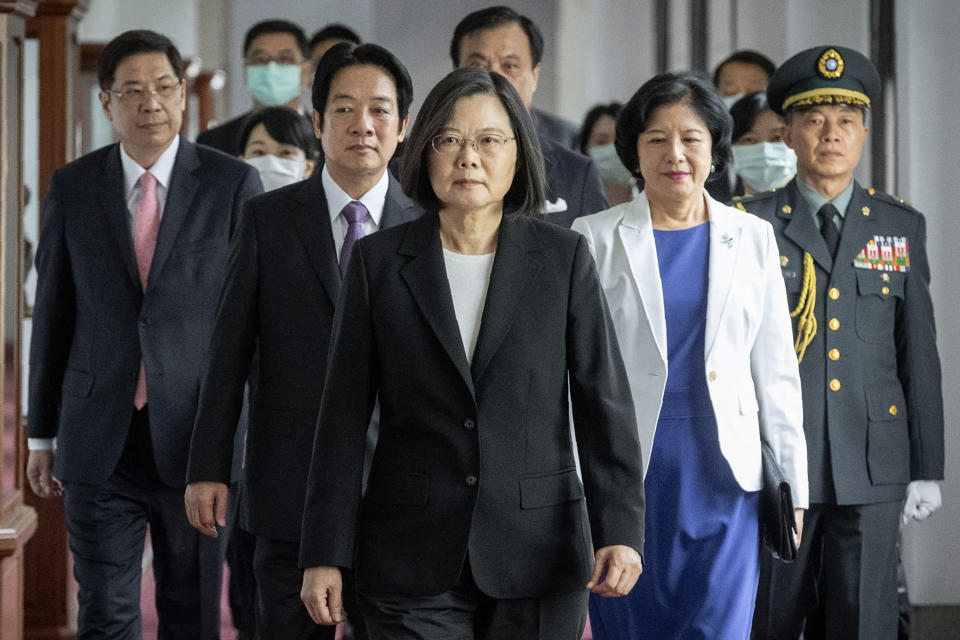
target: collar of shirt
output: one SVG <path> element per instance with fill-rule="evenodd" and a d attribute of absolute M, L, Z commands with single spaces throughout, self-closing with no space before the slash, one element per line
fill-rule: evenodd
<path fill-rule="evenodd" d="M 332 225 L 337 229 L 337 220 L 341 221 L 345 234 L 347 223 L 340 215 L 344 207 L 350 202 L 354 200 L 337 184 L 324 166 L 322 170 L 322 181 Z M 386 195 L 389 183 L 388 170 L 384 170 L 383 174 L 377 183 L 358 199 L 367 208 L 376 230 L 380 225 Z"/>
<path fill-rule="evenodd" d="M 811 186 L 806 183 L 797 176 L 797 185 L 801 195 L 806 203 L 811 214 L 819 227 L 819 220 L 816 215 L 822 206 L 830 202 L 834 205 L 839 213 L 839 220 L 834 220 L 838 223 L 838 228 L 842 228 L 842 224 L 845 216 L 846 210 L 852 197 L 854 182 L 851 178 L 850 184 L 836 197 L 832 201 L 828 201 L 824 196 Z"/>
<path fill-rule="evenodd" d="M 180 137 L 178 134 L 149 170 L 157 180 L 165 192 L 169 187 L 174 164 L 179 147 Z M 125 195 L 128 200 L 137 186 L 139 179 L 148 169 L 140 166 L 126 151 L 121 142 L 120 151 L 125 187 Z"/>

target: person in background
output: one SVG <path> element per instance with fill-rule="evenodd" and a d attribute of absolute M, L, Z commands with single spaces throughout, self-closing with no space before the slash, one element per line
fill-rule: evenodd
<path fill-rule="evenodd" d="M 243 160 L 257 168 L 266 192 L 309 178 L 316 166 L 316 140 L 313 129 L 300 114 L 285 105 L 265 108 L 250 115 L 240 135 Z"/>
<path fill-rule="evenodd" d="M 320 60 L 327 51 L 336 44 L 343 42 L 350 42 L 356 44 L 361 44 L 361 39 L 353 30 L 343 24 L 331 23 L 316 31 L 311 37 L 308 44 L 308 48 L 311 66 L 311 78 Z"/>
<path fill-rule="evenodd" d="M 896 638 L 898 626 L 897 545 L 900 524 L 927 518 L 942 504 L 939 484 L 944 472 L 944 420 L 940 362 L 930 290 L 930 267 L 926 252 L 926 224 L 924 216 L 899 199 L 860 186 L 853 176 L 867 138 L 866 114 L 872 103 L 881 98 L 881 80 L 871 60 L 847 47 L 823 45 L 805 50 L 788 59 L 775 73 L 766 92 L 771 109 L 784 117 L 783 140 L 797 154 L 797 176 L 785 188 L 764 192 L 736 204 L 774 225 L 787 294 L 797 323 L 795 330 L 803 394 L 804 430 L 808 441 L 811 501 L 797 558 L 792 564 L 764 561 L 752 635 L 759 640 L 780 639 L 875 640 Z"/>
<path fill-rule="evenodd" d="M 105 45 L 97 62 L 100 107 L 120 141 L 85 155 L 54 172 L 44 206 L 36 263 L 38 275 L 30 356 L 27 480 L 36 495 L 47 498 L 62 494 L 76 581 L 79 587 L 78 638 L 140 639 L 141 635 L 141 564 L 148 525 L 150 530 L 160 640 L 219 639 L 223 548 L 192 530 L 183 512 L 184 477 L 204 354 L 214 322 L 213 304 L 226 271 L 230 245 L 244 202 L 263 191 L 255 169 L 239 160 L 183 139 L 179 134 L 187 98 L 180 54 L 169 38 L 149 30 L 126 31 Z"/>
<path fill-rule="evenodd" d="M 735 102 L 748 93 L 766 90 L 767 85 L 777 66 L 766 56 L 759 52 L 751 50 L 737 50 L 718 64 L 713 73 L 713 84 L 720 95 L 725 105 L 729 109 Z"/>
<path fill-rule="evenodd" d="M 538 82 L 544 45 L 541 31 L 530 19 L 505 6 L 495 6 L 473 12 L 460 21 L 456 27 L 450 45 L 450 53 L 454 68 L 471 67 L 485 68 L 505 76 L 513 85 L 529 111 Z M 608 207 L 601 179 L 593 162 L 573 150 L 568 142 L 558 143 L 549 136 L 538 131 L 538 138 L 543 155 L 547 180 L 544 213 L 549 221 L 568 227 L 578 217 L 602 210 Z"/>
<path fill-rule="evenodd" d="M 769 445 L 791 485 L 801 526 L 807 499 L 806 456 L 799 377 L 776 243 L 772 226 L 709 198 L 703 186 L 729 158 L 731 122 L 723 103 L 708 82 L 691 73 L 669 73 L 654 77 L 635 93 L 618 117 L 615 146 L 643 190 L 635 200 L 574 222 L 573 229 L 583 233 L 595 257 L 630 379 L 646 470 L 647 527 L 644 571 L 631 595 L 621 599 L 590 598 L 591 627 L 597 640 L 746 639 L 749 635 L 758 578 L 760 552 L 758 494 L 762 486 L 761 442 Z"/>
<path fill-rule="evenodd" d="M 239 134 L 248 115 L 267 106 L 285 105 L 298 110 L 302 87 L 309 86 L 311 75 L 306 36 L 300 26 L 284 20 L 269 20 L 255 24 L 245 35 L 243 50 L 248 89 L 253 101 L 252 109 L 218 126 L 200 133 L 197 138 L 197 143 L 211 146 L 233 156 L 241 156 L 242 150 L 239 146 Z"/>
<path fill-rule="evenodd" d="M 605 193 L 610 205 L 614 206 L 630 200 L 633 196 L 633 177 L 623 164 L 616 152 L 614 143 L 616 119 L 623 107 L 619 102 L 613 102 L 609 104 L 598 104 L 587 112 L 578 135 L 580 152 L 593 159 L 603 182 Z"/>
<path fill-rule="evenodd" d="M 243 528 L 256 536 L 253 567 L 257 586 L 257 622 L 260 640 L 333 639 L 335 629 L 313 625 L 299 597 L 302 580 L 298 557 L 307 476 L 326 370 L 330 338 L 343 270 L 358 238 L 418 217 L 423 211 L 405 195 L 385 167 L 406 133 L 413 88 L 406 67 L 391 53 L 378 45 L 341 43 L 328 50 L 318 66 L 313 86 L 314 131 L 325 151 L 326 163 L 306 180 L 270 192 L 248 203 L 234 244 L 209 347 L 190 452 L 185 503 L 190 522 L 206 535 L 215 535 L 229 496 L 230 452 L 248 380 L 251 410 L 243 479 Z M 366 638 L 347 573 L 346 604 L 356 639 Z"/>
<path fill-rule="evenodd" d="M 790 181 L 796 173 L 797 158 L 795 152 L 782 141 L 781 130 L 784 123 L 783 118 L 769 107 L 765 92 L 757 91 L 746 95 L 735 103 L 729 110 L 733 120 L 732 169 L 739 179 L 734 197 L 751 196 L 756 193 L 782 187 Z"/>
<path fill-rule="evenodd" d="M 759 52 L 750 50 L 738 50 L 725 59 L 716 67 L 713 76 L 713 83 L 728 110 L 742 97 L 748 93 L 765 90 L 769 79 L 777 68 L 771 60 Z M 728 202 L 735 194 L 736 176 L 729 164 L 718 177 L 707 184 L 708 193 L 715 199 L 721 202 Z"/>
<path fill-rule="evenodd" d="M 539 219 L 543 196 L 542 158 L 529 112 L 508 80 L 486 69 L 455 69 L 431 91 L 420 110 L 405 152 L 401 184 L 428 212 L 418 220 L 359 241 L 351 258 L 338 311 L 310 471 L 301 544 L 304 601 L 316 621 L 330 625 L 341 619 L 341 568 L 356 567 L 361 605 L 372 639 L 445 638 L 579 640 L 585 621 L 587 588 L 611 597 L 628 593 L 642 567 L 643 485 L 634 413 L 622 360 L 592 259 L 582 236 Z M 380 429 L 365 495 L 361 493 L 366 424 L 378 396 L 381 409 Z M 578 479 L 569 427 L 572 412 L 584 481 Z"/>

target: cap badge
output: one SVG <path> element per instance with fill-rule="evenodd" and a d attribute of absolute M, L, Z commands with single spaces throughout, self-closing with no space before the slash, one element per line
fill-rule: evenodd
<path fill-rule="evenodd" d="M 835 49 L 831 48 L 824 52 L 820 57 L 818 61 L 818 70 L 821 76 L 825 78 L 834 79 L 840 78 L 844 69 L 844 62 L 841 56 Z"/>

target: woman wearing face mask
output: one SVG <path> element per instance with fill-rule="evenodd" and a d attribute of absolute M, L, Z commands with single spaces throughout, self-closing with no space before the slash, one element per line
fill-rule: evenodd
<path fill-rule="evenodd" d="M 316 139 L 308 120 L 289 107 L 283 106 L 273 106 L 264 108 L 251 114 L 245 123 L 239 139 L 243 159 L 258 169 L 265 191 L 276 189 L 305 179 L 310 176 L 316 165 Z"/>
<path fill-rule="evenodd" d="M 633 179 L 618 157 L 614 145 L 616 119 L 622 108 L 621 102 L 613 102 L 609 104 L 600 104 L 593 107 L 585 116 L 579 135 L 579 148 L 582 153 L 592 158 L 604 183 L 604 188 L 610 207 L 633 199 Z"/>
<path fill-rule="evenodd" d="M 732 137 L 732 166 L 739 179 L 735 195 L 751 196 L 755 193 L 781 187 L 788 183 L 796 173 L 796 154 L 781 140 L 781 128 L 784 123 L 783 119 L 769 108 L 765 92 L 759 91 L 745 95 L 731 107 L 730 114 L 734 123 Z"/>

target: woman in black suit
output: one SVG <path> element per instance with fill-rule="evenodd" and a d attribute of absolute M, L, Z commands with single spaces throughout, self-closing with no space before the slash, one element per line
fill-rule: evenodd
<path fill-rule="evenodd" d="M 372 638 L 579 638 L 584 623 L 587 589 L 611 597 L 629 592 L 641 571 L 643 499 L 640 453 L 630 392 L 613 327 L 589 251 L 581 236 L 538 219 L 529 213 L 542 210 L 544 176 L 536 134 L 526 109 L 507 80 L 484 69 L 459 69 L 442 80 L 427 97 L 407 143 L 401 179 L 405 190 L 429 212 L 419 220 L 375 234 L 355 244 L 338 307 L 308 486 L 301 546 L 301 566 L 306 567 L 302 597 L 315 621 L 330 625 L 342 619 L 340 567 L 355 567 L 362 608 Z M 376 398 L 380 403 L 380 432 L 365 495 L 361 495 L 366 428 Z M 578 477 L 569 423 L 571 404 L 583 481 Z"/>

